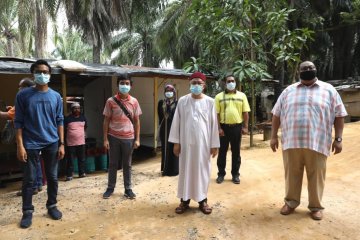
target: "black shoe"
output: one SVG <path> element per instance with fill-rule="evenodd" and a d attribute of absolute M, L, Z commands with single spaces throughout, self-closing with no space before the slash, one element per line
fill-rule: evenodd
<path fill-rule="evenodd" d="M 135 199 L 136 197 L 137 196 L 133 193 L 132 189 L 126 189 L 124 195 L 126 197 L 130 199 Z"/>
<path fill-rule="evenodd" d="M 240 184 L 240 180 L 238 176 L 237 177 L 233 177 L 232 180 L 233 183 L 236 184 Z"/>
<path fill-rule="evenodd" d="M 66 177 L 65 181 L 69 181 L 73 180 L 73 177 L 69 176 L 71 177 Z"/>
<path fill-rule="evenodd" d="M 23 228 L 27 228 L 31 226 L 32 222 L 32 214 L 33 216 L 32 212 L 27 212 L 23 213 L 23 214 L 22 218 L 20 222 L 20 227 Z"/>
<path fill-rule="evenodd" d="M 103 198 L 106 199 L 110 198 L 111 194 L 112 195 L 114 191 L 114 189 L 107 188 L 104 194 L 103 193 Z"/>
<path fill-rule="evenodd" d="M 224 176 L 218 176 L 216 180 L 217 183 L 220 184 L 224 181 Z"/>
<path fill-rule="evenodd" d="M 62 213 L 56 208 L 58 207 L 53 207 L 48 209 L 48 213 L 53 220 L 58 220 L 62 218 Z"/>
<path fill-rule="evenodd" d="M 87 174 L 83 173 L 79 175 L 79 178 L 83 178 L 87 176 L 85 175 Z"/>

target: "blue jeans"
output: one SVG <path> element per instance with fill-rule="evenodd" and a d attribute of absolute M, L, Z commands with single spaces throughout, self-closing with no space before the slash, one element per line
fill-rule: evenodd
<path fill-rule="evenodd" d="M 47 178 L 47 189 L 48 199 L 46 205 L 47 208 L 51 208 L 56 206 L 57 201 L 58 183 L 58 178 L 57 174 L 58 168 L 58 162 L 57 158 L 58 148 L 58 142 L 55 142 L 41 149 L 26 149 L 27 155 L 27 161 L 24 165 L 23 172 L 24 173 L 22 189 L 22 196 L 23 204 L 22 208 L 23 212 L 28 211 L 34 211 L 34 206 L 32 205 L 33 187 L 35 179 L 36 165 L 39 161 L 40 151 L 42 156 L 44 163 L 45 174 Z"/>
<path fill-rule="evenodd" d="M 42 187 L 43 186 L 42 175 L 41 161 L 40 160 L 38 161 L 37 162 L 35 166 L 36 170 L 35 171 L 35 180 L 33 184 L 33 188 L 34 190 Z"/>

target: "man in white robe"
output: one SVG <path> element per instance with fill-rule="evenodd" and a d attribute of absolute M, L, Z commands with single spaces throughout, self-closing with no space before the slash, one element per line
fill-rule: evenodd
<path fill-rule="evenodd" d="M 203 93 L 206 78 L 204 74 L 198 72 L 191 74 L 190 81 L 190 93 L 180 98 L 175 113 L 173 120 L 169 137 L 169 142 L 174 143 L 174 154 L 179 157 L 179 177 L 177 197 L 181 199 L 180 205 L 176 208 L 175 212 L 179 214 L 184 213 L 189 207 L 190 200 L 192 199 L 199 202 L 199 209 L 205 214 L 210 214 L 212 210 L 207 203 L 207 195 L 211 172 L 211 158 L 216 156 L 220 145 L 216 112 L 213 99 Z"/>

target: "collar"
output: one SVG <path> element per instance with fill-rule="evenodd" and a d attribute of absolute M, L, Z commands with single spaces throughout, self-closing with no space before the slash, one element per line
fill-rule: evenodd
<path fill-rule="evenodd" d="M 129 101 L 130 99 L 130 94 L 127 95 L 127 98 L 123 99 L 123 97 L 122 99 L 120 93 L 118 93 L 117 92 L 116 97 L 119 101 Z"/>
<path fill-rule="evenodd" d="M 236 94 L 237 92 L 237 90 L 233 91 L 235 92 L 230 92 L 229 90 L 225 89 L 224 92 L 226 94 Z"/>
<path fill-rule="evenodd" d="M 301 80 L 298 82 L 297 87 L 307 87 L 311 88 L 309 87 L 319 86 L 319 81 L 317 77 L 314 83 L 310 85 L 306 85 L 301 82 Z"/>

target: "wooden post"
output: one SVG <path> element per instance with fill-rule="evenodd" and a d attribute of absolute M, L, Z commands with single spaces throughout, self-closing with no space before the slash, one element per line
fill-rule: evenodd
<path fill-rule="evenodd" d="M 63 72 L 61 75 L 62 87 L 63 103 L 63 109 L 64 115 L 67 115 L 67 93 L 66 74 Z"/>
<path fill-rule="evenodd" d="M 154 150 L 156 150 L 157 146 L 157 141 L 158 123 L 157 105 L 158 95 L 158 77 L 155 77 L 154 80 L 154 86 L 153 84 L 154 90 L 154 132 L 153 136 L 154 146 Z"/>

